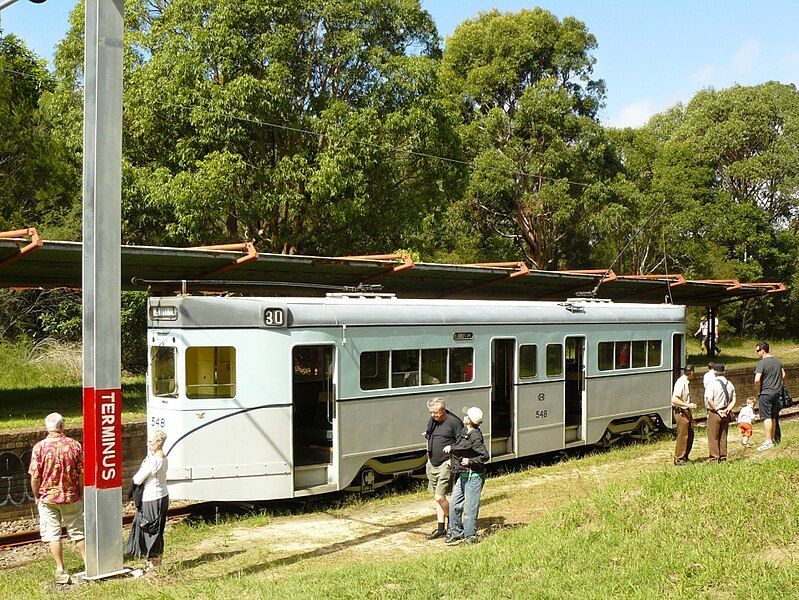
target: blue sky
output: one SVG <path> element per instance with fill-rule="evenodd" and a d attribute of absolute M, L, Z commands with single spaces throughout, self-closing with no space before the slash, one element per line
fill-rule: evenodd
<path fill-rule="evenodd" d="M 720 89 L 737 83 L 751 85 L 773 80 L 799 85 L 799 36 L 797 30 L 799 4 L 789 0 L 764 0 L 760 2 L 741 0 L 543 0 L 538 3 L 520 0 L 422 0 L 423 7 L 431 13 L 443 37 L 450 35 L 459 22 L 495 7 L 504 12 L 541 6 L 560 17 L 573 16 L 585 22 L 598 41 L 596 76 L 605 79 L 607 86 L 606 106 L 600 116 L 604 124 L 619 126 L 639 126 L 652 115 L 678 102 L 689 100 L 697 90 L 710 86 Z M 74 0 L 51 0 L 39 5 L 22 0 L 0 14 L 3 32 L 17 34 L 40 56 L 51 59 L 55 46 L 68 29 L 68 13 L 76 4 Z"/>

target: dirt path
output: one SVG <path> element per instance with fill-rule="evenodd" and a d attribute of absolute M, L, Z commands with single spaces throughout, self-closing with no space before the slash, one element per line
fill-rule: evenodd
<path fill-rule="evenodd" d="M 450 551 L 441 540 L 429 541 L 425 537 L 435 526 L 432 500 L 417 493 L 384 500 L 376 503 L 333 511 L 276 518 L 266 525 L 257 527 L 235 527 L 217 536 L 207 538 L 189 551 L 174 554 L 168 557 L 182 576 L 192 578 L 239 574 L 260 573 L 276 578 L 298 570 L 312 569 L 322 561 L 325 565 L 371 560 L 384 562 L 422 553 Z M 599 466 L 577 459 L 556 469 L 536 469 L 488 479 L 482 496 L 479 526 L 481 535 L 487 535 L 504 528 L 523 526 L 544 515 L 566 502 L 580 498 L 612 483 L 631 479 L 646 471 L 671 467 L 672 442 L 657 442 L 648 447 L 642 446 L 634 457 L 621 459 Z M 706 442 L 699 435 L 693 455 L 702 457 L 706 452 Z"/>

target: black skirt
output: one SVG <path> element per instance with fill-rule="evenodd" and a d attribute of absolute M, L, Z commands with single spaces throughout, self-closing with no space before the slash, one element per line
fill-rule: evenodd
<path fill-rule="evenodd" d="M 164 547 L 164 532 L 167 516 L 167 511 L 169 503 L 169 495 L 156 500 L 143 502 L 141 510 L 136 512 L 129 537 L 125 545 L 124 553 L 135 558 L 143 558 L 148 559 L 162 556 Z"/>

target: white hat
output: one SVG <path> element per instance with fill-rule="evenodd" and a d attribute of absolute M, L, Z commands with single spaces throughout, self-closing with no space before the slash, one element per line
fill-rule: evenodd
<path fill-rule="evenodd" d="M 473 424 L 478 425 L 482 423 L 483 417 L 483 413 L 481 409 L 477 407 L 471 407 L 466 411 L 466 415 Z"/>

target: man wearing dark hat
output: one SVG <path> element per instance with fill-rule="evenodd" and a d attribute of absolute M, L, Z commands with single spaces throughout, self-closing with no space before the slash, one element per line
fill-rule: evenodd
<path fill-rule="evenodd" d="M 696 404 L 691 401 L 689 383 L 694 374 L 694 366 L 688 363 L 684 368 L 683 375 L 678 378 L 674 386 L 671 403 L 673 408 L 673 416 L 677 431 L 674 460 L 674 465 L 682 465 L 688 461 L 694 438 L 692 410 L 696 408 Z"/>
<path fill-rule="evenodd" d="M 717 363 L 714 368 L 716 375 L 715 381 L 710 385 L 705 393 L 705 404 L 707 411 L 707 428 L 709 451 L 710 461 L 724 462 L 727 458 L 727 443 L 728 429 L 733 413 L 733 409 L 736 403 L 736 393 L 734 385 L 725 378 L 725 365 Z"/>

